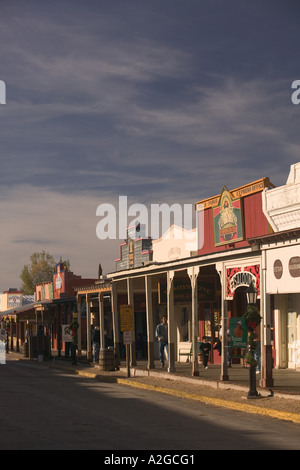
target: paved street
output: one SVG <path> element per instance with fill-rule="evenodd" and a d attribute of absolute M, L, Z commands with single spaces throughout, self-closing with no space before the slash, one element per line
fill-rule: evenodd
<path fill-rule="evenodd" d="M 45 368 L 34 362 L 27 363 L 7 360 L 6 365 L 0 365 L 1 395 L 2 411 L 1 416 L 0 449 L 100 449 L 105 451 L 150 450 L 250 449 L 299 449 L 300 435 L 300 425 L 265 417 L 248 415 L 238 411 L 228 410 L 145 390 L 135 389 L 116 383 L 105 383 L 53 369 Z"/>

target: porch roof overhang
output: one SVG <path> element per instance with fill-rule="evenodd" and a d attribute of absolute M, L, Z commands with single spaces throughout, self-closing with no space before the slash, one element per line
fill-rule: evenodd
<path fill-rule="evenodd" d="M 7 317 L 15 319 L 21 315 L 30 312 L 34 312 L 35 310 L 35 303 L 31 303 L 33 304 L 29 304 L 22 306 L 14 308 L 1 312 L 0 313 L 1 316 L 3 317 Z"/>
<path fill-rule="evenodd" d="M 300 228 L 295 228 L 297 229 L 291 229 L 284 231 L 279 232 L 275 232 L 265 235 L 258 237 L 253 238 L 249 238 L 248 241 L 251 245 L 256 245 L 254 244 L 263 245 L 287 241 L 299 239 L 300 237 Z"/>
<path fill-rule="evenodd" d="M 78 297 L 78 295 L 102 293 L 110 293 L 111 291 L 111 282 L 109 281 L 99 281 L 94 284 L 86 286 L 80 286 L 75 288 L 75 291 Z"/>
<path fill-rule="evenodd" d="M 235 259 L 238 260 L 244 258 L 248 258 L 260 255 L 261 253 L 260 246 L 254 243 L 248 247 L 236 248 L 221 252 L 210 253 L 205 255 L 198 255 L 176 260 L 158 263 L 159 262 L 151 262 L 148 264 L 141 267 L 117 272 L 110 273 L 106 276 L 113 282 L 128 278 L 139 277 L 147 275 L 163 274 L 172 271 L 181 271 L 194 266 L 210 266 L 219 263 Z"/>

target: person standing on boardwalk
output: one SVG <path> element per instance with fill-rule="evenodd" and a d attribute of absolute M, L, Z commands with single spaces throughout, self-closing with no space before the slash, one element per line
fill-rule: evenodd
<path fill-rule="evenodd" d="M 163 315 L 161 323 L 157 325 L 155 335 L 157 339 L 159 342 L 159 350 L 161 366 L 163 369 L 164 365 L 164 358 L 165 360 L 164 354 L 166 349 L 167 359 L 168 361 L 168 328 L 167 317 Z"/>

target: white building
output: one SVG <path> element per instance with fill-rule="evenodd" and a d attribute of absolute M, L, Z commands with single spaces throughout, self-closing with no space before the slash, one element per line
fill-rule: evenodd
<path fill-rule="evenodd" d="M 291 166 L 286 185 L 262 192 L 263 202 L 263 210 L 274 232 L 268 236 L 261 237 L 260 242 L 262 250 L 263 267 L 265 274 L 265 282 L 266 308 L 270 305 L 271 338 L 273 349 L 273 356 L 275 360 L 275 367 L 282 368 L 300 369 L 300 162 Z"/>

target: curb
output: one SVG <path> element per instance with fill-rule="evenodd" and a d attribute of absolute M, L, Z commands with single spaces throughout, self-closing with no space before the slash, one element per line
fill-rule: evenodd
<path fill-rule="evenodd" d="M 128 378 L 121 378 L 107 375 L 103 375 L 96 372 L 91 372 L 83 369 L 71 368 L 67 365 L 55 363 L 51 365 L 48 363 L 48 367 L 52 369 L 59 369 L 65 372 L 100 381 L 120 384 L 140 389 L 158 392 L 180 398 L 192 400 L 211 405 L 253 414 L 257 414 L 269 417 L 300 424 L 300 415 L 295 413 L 285 412 L 266 408 L 262 408 L 254 405 L 246 404 L 215 398 L 204 396 L 152 385 L 148 385 L 141 383 L 132 381 Z M 137 369 L 131 369 L 132 377 L 147 377 L 151 375 L 157 377 L 170 380 L 194 383 L 194 379 L 190 379 L 186 377 L 175 376 L 152 372 L 151 374 L 147 371 L 141 371 Z M 225 387 L 237 390 L 246 391 L 247 387 L 241 385 L 215 382 L 203 379 L 198 382 L 201 385 L 209 386 L 213 388 L 220 389 Z M 292 399 L 296 397 L 283 394 L 276 394 L 277 397 L 290 398 Z M 127 372 L 122 367 L 119 372 Z M 298 395 L 296 398 L 299 399 Z"/>
<path fill-rule="evenodd" d="M 104 376 L 100 374 L 79 370 L 74 370 L 74 373 L 81 376 L 92 378 L 105 382 L 112 382 L 140 389 L 158 392 L 180 398 L 192 400 L 211 405 L 243 412 L 251 414 L 257 414 L 269 417 L 300 424 L 300 415 L 295 413 L 285 412 L 266 408 L 262 408 L 254 405 L 244 404 L 236 402 L 209 397 L 202 395 L 192 394 L 172 389 L 152 385 L 148 385 L 136 382 L 132 382 L 130 379 L 108 376 Z M 240 386 L 236 386 L 241 390 L 245 391 L 247 388 Z M 206 386 L 209 381 L 203 381 Z M 140 374 L 140 376 L 146 376 L 146 374 Z M 215 388 L 219 387 L 209 384 Z"/>
<path fill-rule="evenodd" d="M 138 383 L 134 383 L 127 379 L 116 378 L 116 382 L 122 384 L 136 388 L 158 392 L 181 398 L 184 398 L 200 402 L 207 404 L 243 412 L 254 414 L 258 414 L 270 417 L 293 422 L 300 424 L 300 416 L 299 414 L 283 412 L 259 407 L 252 405 L 242 404 L 235 402 L 214 398 L 193 394 L 191 394 L 172 389 L 166 389 L 166 388 Z"/>

